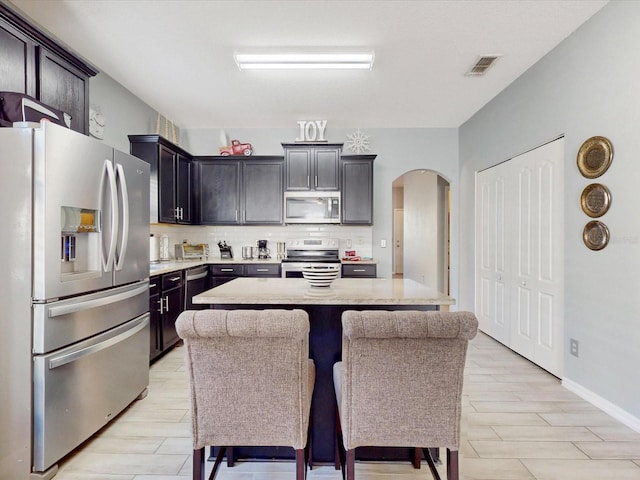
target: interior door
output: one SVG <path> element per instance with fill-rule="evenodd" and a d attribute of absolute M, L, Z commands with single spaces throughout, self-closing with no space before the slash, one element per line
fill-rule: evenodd
<path fill-rule="evenodd" d="M 477 174 L 476 201 L 476 312 L 481 330 L 508 346 L 510 337 L 510 301 L 508 290 L 511 280 L 508 265 L 508 254 L 506 250 L 505 225 L 507 224 L 506 195 L 508 169 L 501 165 L 501 169 L 491 168 Z"/>
<path fill-rule="evenodd" d="M 516 193 L 512 204 L 515 211 L 515 221 L 512 227 L 514 278 L 512 294 L 513 312 L 512 348 L 553 374 L 561 375 L 562 371 L 563 259 L 563 204 L 562 200 L 564 139 L 560 139 L 514 158 L 511 162 L 514 168 Z"/>
<path fill-rule="evenodd" d="M 559 139 L 476 175 L 476 313 L 482 330 L 555 375 L 562 376 L 564 289 L 563 254 L 563 179 L 564 139 Z"/>

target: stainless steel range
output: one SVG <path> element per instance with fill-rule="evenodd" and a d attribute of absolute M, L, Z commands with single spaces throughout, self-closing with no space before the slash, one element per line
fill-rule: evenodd
<path fill-rule="evenodd" d="M 325 238 L 303 238 L 287 240 L 286 245 L 286 257 L 282 259 L 282 265 L 281 269 L 283 278 L 302 278 L 302 271 L 303 267 L 320 265 L 330 265 L 341 266 L 339 255 L 339 242 L 337 239 Z"/>

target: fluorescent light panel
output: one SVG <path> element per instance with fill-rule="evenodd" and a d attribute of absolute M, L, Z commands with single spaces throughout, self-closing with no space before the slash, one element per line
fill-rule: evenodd
<path fill-rule="evenodd" d="M 373 64 L 374 56 L 373 52 L 367 53 L 270 53 L 262 54 L 240 53 L 235 53 L 234 58 L 238 66 L 241 70 L 246 69 L 371 69 Z"/>

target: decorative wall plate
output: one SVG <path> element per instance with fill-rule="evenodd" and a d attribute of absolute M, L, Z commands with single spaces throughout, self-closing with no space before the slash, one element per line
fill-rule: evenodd
<path fill-rule="evenodd" d="M 586 140 L 580 148 L 577 157 L 577 165 L 582 175 L 587 178 L 596 178 L 604 174 L 609 167 L 611 163 L 613 155 L 613 148 L 610 142 L 607 138 L 599 136 L 595 136 Z"/>
<path fill-rule="evenodd" d="M 600 217 L 606 213 L 610 207 L 611 195 L 607 187 L 598 183 L 594 183 L 586 186 L 582 192 L 580 200 L 581 207 L 584 213 L 593 218 Z"/>
<path fill-rule="evenodd" d="M 600 250 L 606 247 L 609 241 L 609 229 L 603 222 L 595 220 L 587 223 L 584 228 L 583 233 L 583 241 L 588 248 L 592 250 Z"/>

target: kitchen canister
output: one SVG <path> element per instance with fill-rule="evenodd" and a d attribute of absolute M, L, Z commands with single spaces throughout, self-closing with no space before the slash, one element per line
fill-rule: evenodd
<path fill-rule="evenodd" d="M 159 257 L 161 261 L 165 261 L 170 259 L 169 239 L 168 235 L 164 234 L 160 237 L 159 250 Z"/>

